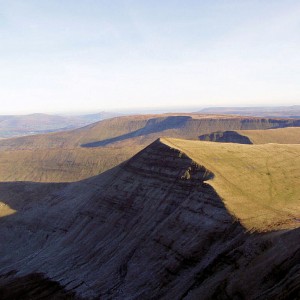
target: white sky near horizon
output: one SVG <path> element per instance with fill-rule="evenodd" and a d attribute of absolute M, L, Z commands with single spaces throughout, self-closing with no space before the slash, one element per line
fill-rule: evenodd
<path fill-rule="evenodd" d="M 149 1 L 139 0 L 88 0 L 84 1 L 74 0 L 26 0 L 0 0 L 0 114 L 74 112 L 168 107 L 243 106 L 291 105 L 300 104 L 300 1 L 254 0 L 227 0 L 203 1 L 155 0 Z"/>

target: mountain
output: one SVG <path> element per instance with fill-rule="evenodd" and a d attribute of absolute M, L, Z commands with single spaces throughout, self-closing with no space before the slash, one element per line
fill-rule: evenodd
<path fill-rule="evenodd" d="M 263 129 L 278 128 L 300 126 L 300 120 L 296 119 L 267 118 L 212 115 L 184 114 L 164 114 L 162 115 L 142 115 L 118 117 L 94 123 L 78 129 L 45 135 L 38 135 L 5 140 L 0 142 L 0 149 L 37 149 L 87 147 L 96 147 L 101 146 L 114 145 L 120 142 L 134 141 L 139 144 L 150 143 L 161 136 L 166 136 L 193 139 L 198 138 L 199 135 L 209 133 L 220 130 L 240 130 Z"/>
<path fill-rule="evenodd" d="M 249 144 L 263 144 L 268 143 L 291 144 L 300 144 L 300 127 L 286 127 L 288 128 L 283 128 L 263 130 L 247 130 L 225 131 L 219 131 L 208 134 L 200 135 L 199 139 L 203 141 L 207 141 L 232 143 Z"/>
<path fill-rule="evenodd" d="M 64 116 L 43 114 L 17 115 L 4 115 L 0 116 L 0 137 L 7 138 L 17 136 L 23 136 L 42 133 L 52 132 L 72 129 L 81 127 L 85 125 L 105 119 L 109 118 L 114 117 L 121 114 L 106 112 L 100 112 L 102 113 L 84 115 L 74 116 Z"/>
<path fill-rule="evenodd" d="M 300 118 L 300 105 L 296 105 L 292 106 L 288 106 L 268 107 L 216 107 L 204 108 L 197 113 L 210 114 L 218 114 L 235 115 L 250 116 L 263 117 L 267 117 L 296 118 Z"/>
<path fill-rule="evenodd" d="M 56 182 L 75 181 L 94 176 L 111 168 L 126 160 L 161 136 L 191 139 L 199 139 L 199 135 L 225 130 L 243 130 L 276 128 L 294 126 L 299 126 L 300 120 L 296 119 L 262 118 L 247 117 L 187 114 L 166 114 L 162 115 L 149 115 L 127 116 L 118 117 L 91 124 L 82 128 L 63 132 L 54 133 L 0 140 L 0 181 L 11 181 L 20 180 L 44 182 Z"/>
<path fill-rule="evenodd" d="M 1 206 L 0 231 L 0 293 L 3 299 L 10 299 L 21 295 L 22 299 L 31 299 L 42 295 L 46 299 L 277 299 L 296 299 L 300 297 L 299 198 L 298 180 L 299 176 L 299 145 L 242 145 L 180 140 L 168 138 L 157 140 L 127 161 L 112 169 L 97 176 L 77 182 L 65 183 L 3 182 L 0 189 Z"/>

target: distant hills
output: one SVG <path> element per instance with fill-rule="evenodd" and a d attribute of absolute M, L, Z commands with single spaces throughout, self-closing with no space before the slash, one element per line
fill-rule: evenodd
<path fill-rule="evenodd" d="M 7 138 L 40 134 L 63 131 L 72 130 L 78 128 L 107 119 L 122 116 L 122 113 L 110 112 L 103 111 L 98 113 L 69 116 L 63 115 L 54 115 L 37 113 L 26 115 L 0 115 L 0 139 Z M 216 115 L 235 115 L 253 117 L 276 118 L 289 118 L 300 119 L 300 105 L 296 105 L 294 106 L 270 107 L 219 107 L 205 108 L 195 113 L 154 114 L 150 114 L 153 116 L 164 115 L 180 115 L 184 116 L 189 115 L 212 115 L 213 117 Z M 159 125 L 162 126 L 170 126 L 165 123 Z M 129 111 L 125 115 L 132 115 Z M 144 114 L 138 115 L 143 117 Z M 178 121 L 174 119 L 173 122 Z"/>
<path fill-rule="evenodd" d="M 299 277 L 299 241 L 300 237 L 299 218 L 299 155 L 300 145 L 250 145 L 228 144 L 165 138 L 156 141 L 125 162 L 110 170 L 94 177 L 73 183 L 0 182 L 0 291 L 1 299 L 61 299 L 150 299 L 299 299 L 300 292 Z M 60 154 L 65 157 L 65 163 L 72 165 L 73 153 L 66 150 Z M 97 148 L 80 148 L 87 152 Z M 90 160 L 85 160 L 85 165 L 90 166 Z"/>
<path fill-rule="evenodd" d="M 299 270 L 300 208 L 299 204 L 300 148 L 300 118 L 261 117 L 208 114 L 158 114 L 115 117 L 67 131 L 33 135 L 0 140 L 0 300 L 20 299 L 109 299 L 300 299 Z"/>
<path fill-rule="evenodd" d="M 101 113 L 72 116 L 66 116 L 43 114 L 38 113 L 26 115 L 0 115 L 0 138 L 7 138 L 19 136 L 23 136 L 37 134 L 59 131 L 68 130 L 81 127 L 95 122 L 113 117 L 119 116 L 121 114 L 110 112 L 99 112 Z"/>
<path fill-rule="evenodd" d="M 84 127 L 68 131 L 22 137 L 0 140 L 0 180 L 5 181 L 24 180 L 44 182 L 66 182 L 79 180 L 99 174 L 125 161 L 160 137 L 169 137 L 199 140 L 199 136 L 221 131 L 260 130 L 299 126 L 300 119 L 289 119 L 210 115 L 188 114 L 163 114 L 161 115 L 144 115 L 116 117 L 91 124 Z M 276 141 L 275 137 L 270 137 L 269 142 Z"/>
<path fill-rule="evenodd" d="M 300 105 L 296 105 L 292 106 L 288 106 L 266 107 L 216 107 L 204 108 L 196 113 L 211 114 L 224 114 L 235 115 L 248 116 L 267 117 L 271 117 L 294 118 L 300 118 Z"/>

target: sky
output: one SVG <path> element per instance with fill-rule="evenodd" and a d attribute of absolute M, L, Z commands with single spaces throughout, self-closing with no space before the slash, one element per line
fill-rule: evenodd
<path fill-rule="evenodd" d="M 0 114 L 75 112 L 89 112 L 107 110 L 119 111 L 125 109 L 171 107 L 294 105 L 300 103 L 300 1 L 280 0 L 216 0 L 212 1 L 190 0 L 122 0 L 35 0 L 0 0 Z"/>

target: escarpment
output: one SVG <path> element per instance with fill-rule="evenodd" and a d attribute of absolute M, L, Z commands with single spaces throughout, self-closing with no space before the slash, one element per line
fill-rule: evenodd
<path fill-rule="evenodd" d="M 223 131 L 219 132 L 216 132 L 199 136 L 199 140 L 206 141 L 233 143 L 248 144 L 252 144 L 251 140 L 248 137 L 238 133 L 239 132 L 233 131 L 227 131 L 221 132 Z"/>
<path fill-rule="evenodd" d="M 222 299 L 231 298 L 266 299 L 274 295 L 297 296 L 299 292 L 299 247 L 296 241 L 300 230 L 274 234 L 251 234 L 228 212 L 219 196 L 209 184 L 214 175 L 211 171 L 193 161 L 185 154 L 157 140 L 125 163 L 98 176 L 79 182 L 57 185 L 42 183 L 19 183 L 15 189 L 12 183 L 1 183 L 0 186 L 11 185 L 12 189 L 0 189 L 0 200 L 17 212 L 0 219 L 0 275 L 5 276 L 5 280 L 0 281 L 0 287 L 7 292 L 12 283 L 16 285 L 19 279 L 23 282 L 33 274 L 43 274 L 43 278 L 59 284 L 45 299 L 61 295 L 86 299 Z M 283 248 L 288 244 L 288 249 Z"/>

